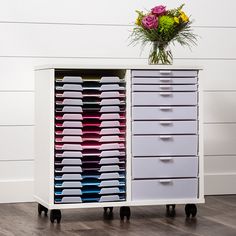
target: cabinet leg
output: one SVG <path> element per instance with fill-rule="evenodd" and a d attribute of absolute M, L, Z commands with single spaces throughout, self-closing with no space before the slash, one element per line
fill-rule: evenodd
<path fill-rule="evenodd" d="M 43 211 L 46 217 L 47 216 L 48 210 L 47 208 L 40 204 L 38 204 L 38 214 L 41 215 L 42 213 Z"/>
<path fill-rule="evenodd" d="M 56 220 L 58 224 L 60 223 L 61 219 L 61 211 L 57 209 L 55 210 L 51 210 L 50 213 L 50 219 L 51 223 L 54 223 L 55 221 Z"/>

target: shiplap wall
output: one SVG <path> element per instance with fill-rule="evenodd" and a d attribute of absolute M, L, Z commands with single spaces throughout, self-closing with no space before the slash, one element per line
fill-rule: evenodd
<path fill-rule="evenodd" d="M 0 0 L 0 139 L 0 202 L 31 201 L 33 190 L 33 174 L 34 152 L 33 148 L 34 114 L 34 66 L 51 63 L 56 64 L 64 63 L 113 64 L 147 64 L 148 48 L 140 56 L 140 47 L 129 47 L 129 36 L 135 16 L 135 9 L 146 9 L 159 4 L 166 4 L 169 8 L 175 7 L 184 2 L 172 0 L 166 1 L 157 1 L 131 0 L 127 1 L 123 0 L 103 0 L 97 1 L 85 0 Z M 197 65 L 203 66 L 204 70 L 201 77 L 204 85 L 205 159 L 205 186 L 206 194 L 225 194 L 236 193 L 236 80 L 235 76 L 236 58 L 236 20 L 234 13 L 236 2 L 229 0 L 225 0 L 223 4 L 218 4 L 212 0 L 185 1 L 186 5 L 185 10 L 195 18 L 194 29 L 199 36 L 198 45 L 190 51 L 177 46 L 172 48 L 174 56 L 174 64 Z"/>

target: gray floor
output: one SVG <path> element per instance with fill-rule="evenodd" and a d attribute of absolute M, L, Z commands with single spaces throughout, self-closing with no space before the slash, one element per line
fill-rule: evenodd
<path fill-rule="evenodd" d="M 119 218 L 119 209 L 115 207 L 113 219 L 105 219 L 103 216 L 103 209 L 64 210 L 62 213 L 62 221 L 60 225 L 50 223 L 48 217 L 38 217 L 37 210 L 37 204 L 33 203 L 7 204 L 0 204 L 0 236 L 55 235 L 71 236 L 78 235 L 96 236 L 121 235 L 126 235 L 135 236 L 139 235 L 152 236 L 203 236 L 236 236 L 236 195 L 232 196 L 212 196 L 206 198 L 206 204 L 198 206 L 198 214 L 196 219 L 186 219 L 183 205 L 177 206 L 176 218 L 169 218 L 165 217 L 165 206 L 139 207 L 135 207 L 131 208 L 132 214 L 131 218 L 129 222 L 121 222 Z"/>

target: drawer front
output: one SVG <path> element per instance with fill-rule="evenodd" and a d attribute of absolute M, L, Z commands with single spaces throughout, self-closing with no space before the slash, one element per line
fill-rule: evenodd
<path fill-rule="evenodd" d="M 159 134 L 196 134 L 197 132 L 197 121 L 133 121 L 132 124 L 132 133 L 136 135 L 140 135 L 144 134 L 148 135 Z"/>
<path fill-rule="evenodd" d="M 142 76 L 149 77 L 197 77 L 198 75 L 198 71 L 196 70 L 132 70 L 132 77 L 144 77 Z"/>
<path fill-rule="evenodd" d="M 194 107 L 133 107 L 132 110 L 132 119 L 135 120 L 196 120 L 198 112 L 197 113 L 197 108 L 196 106 Z"/>
<path fill-rule="evenodd" d="M 133 106 L 159 105 L 196 105 L 197 103 L 197 92 L 134 92 L 132 95 Z"/>
<path fill-rule="evenodd" d="M 193 198 L 197 198 L 198 194 L 198 179 L 194 178 L 192 179 L 171 179 L 149 180 L 133 180 L 132 183 L 132 200 L 147 200 L 168 199 L 180 199 L 185 198 L 189 199 Z"/>
<path fill-rule="evenodd" d="M 133 136 L 132 139 L 132 152 L 134 157 L 138 156 L 142 157 L 143 156 L 183 156 L 181 155 L 188 156 L 195 156 L 197 155 L 198 143 L 198 136 L 196 135 L 166 135 L 160 136 L 154 135 L 156 136 Z"/>
<path fill-rule="evenodd" d="M 132 91 L 136 92 L 137 91 L 146 91 L 150 92 L 155 91 L 165 92 L 172 91 L 197 91 L 198 87 L 197 84 L 183 85 L 173 85 L 169 84 L 165 85 L 150 84 L 133 84 L 132 87 Z"/>
<path fill-rule="evenodd" d="M 198 157 L 164 157 L 154 158 L 147 157 L 145 158 L 133 158 L 132 163 L 132 178 L 135 179 L 158 178 L 172 178 L 183 177 L 181 178 L 190 177 L 197 177 L 198 173 Z"/>

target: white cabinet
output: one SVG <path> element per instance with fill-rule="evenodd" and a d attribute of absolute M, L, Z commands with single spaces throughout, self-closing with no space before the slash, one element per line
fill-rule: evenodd
<path fill-rule="evenodd" d="M 112 207 L 120 206 L 121 218 L 130 217 L 130 211 L 129 206 L 144 205 L 167 205 L 168 212 L 171 205 L 173 214 L 175 204 L 186 204 L 186 214 L 195 216 L 196 203 L 204 203 L 203 186 L 203 171 L 201 109 L 201 96 L 198 76 L 199 70 L 194 68 L 190 68 L 167 66 L 138 67 L 114 66 L 107 66 L 96 67 L 59 65 L 61 66 L 47 66 L 36 69 L 36 99 L 35 158 L 35 197 L 39 204 L 39 213 L 51 208 L 51 221 L 56 220 L 60 223 L 61 215 L 60 209 L 94 207 L 104 207 L 105 211 L 112 211 Z"/>

